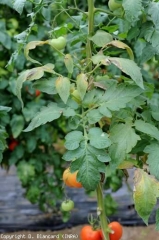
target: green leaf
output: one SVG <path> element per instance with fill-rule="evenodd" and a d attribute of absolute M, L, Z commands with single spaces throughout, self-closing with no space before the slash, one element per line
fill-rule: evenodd
<path fill-rule="evenodd" d="M 24 127 L 24 120 L 23 116 L 15 114 L 12 116 L 11 123 L 11 129 L 13 137 L 16 138 L 19 136 L 22 131 Z"/>
<path fill-rule="evenodd" d="M 13 0 L 13 7 L 20 15 L 22 13 L 26 0 Z"/>
<path fill-rule="evenodd" d="M 92 109 L 94 110 L 90 110 L 87 114 L 86 117 L 87 115 L 88 121 L 91 125 L 92 124 L 97 123 L 99 120 L 100 122 L 100 120 L 103 116 L 99 111 L 98 109 Z"/>
<path fill-rule="evenodd" d="M 157 209 L 156 214 L 156 229 L 155 227 L 156 231 L 159 231 L 159 209 Z"/>
<path fill-rule="evenodd" d="M 78 75 L 77 78 L 77 90 L 79 94 L 81 99 L 83 100 L 83 99 L 85 95 L 88 87 L 87 76 L 84 74 L 82 73 Z"/>
<path fill-rule="evenodd" d="M 95 33 L 96 34 L 88 39 L 92 40 L 98 47 L 105 47 L 106 45 L 107 44 L 113 40 L 113 39 L 112 35 L 104 31 L 100 30 L 99 30 Z"/>
<path fill-rule="evenodd" d="M 77 149 L 70 151 L 70 150 L 66 152 L 63 156 L 63 159 L 66 161 L 73 161 L 84 156 L 85 152 L 85 149 L 83 145 L 81 143 L 80 145 Z"/>
<path fill-rule="evenodd" d="M 31 138 L 27 138 L 26 143 L 27 150 L 30 154 L 31 153 L 36 149 L 37 143 L 37 139 L 32 137 Z"/>
<path fill-rule="evenodd" d="M 36 113 L 36 115 L 32 120 L 28 127 L 23 131 L 26 132 L 33 130 L 35 128 L 48 122 L 50 122 L 54 120 L 59 118 L 61 116 L 63 109 L 59 107 L 58 107 L 56 103 L 52 103 L 47 106 L 48 107 L 43 107 L 40 112 Z"/>
<path fill-rule="evenodd" d="M 135 208 L 140 217 L 142 218 L 146 225 L 148 225 L 148 220 L 151 213 L 153 209 L 157 202 L 157 198 L 159 197 L 159 182 L 156 181 L 153 177 L 148 175 L 147 173 L 140 169 L 138 169 L 135 171 L 134 182 L 134 192 L 133 196 L 135 204 Z"/>
<path fill-rule="evenodd" d="M 63 115 L 66 117 L 69 117 L 77 115 L 76 114 L 75 110 L 69 107 L 67 109 L 66 107 L 63 111 Z"/>
<path fill-rule="evenodd" d="M 134 124 L 136 129 L 137 129 L 137 130 L 149 135 L 150 136 L 158 140 L 159 140 L 159 131 L 155 126 L 150 123 L 147 123 L 141 120 L 136 120 Z"/>
<path fill-rule="evenodd" d="M 121 108 L 125 108 L 127 103 L 134 99 L 135 97 L 139 96 L 142 92 L 142 90 L 136 86 L 127 86 L 124 84 L 120 84 L 120 85 L 116 87 L 115 85 L 109 88 L 108 89 L 103 96 L 101 100 L 102 101 L 105 103 L 102 103 L 100 109 L 99 107 L 100 113 L 104 108 L 108 108 L 113 111 L 117 111 L 121 109 Z"/>
<path fill-rule="evenodd" d="M 83 139 L 84 137 L 83 138 L 83 133 L 80 131 L 73 131 L 69 133 L 68 133 L 65 138 L 66 140 L 65 145 L 66 149 L 70 150 L 74 150 L 78 148 L 80 143 Z"/>
<path fill-rule="evenodd" d="M 141 73 L 140 69 L 135 62 L 129 59 L 123 58 L 117 58 L 113 57 L 115 58 L 108 58 L 108 62 L 109 61 L 117 67 L 122 71 L 131 77 L 137 85 L 143 89 L 144 89 L 143 82 L 142 74 Z"/>
<path fill-rule="evenodd" d="M 112 116 L 111 112 L 106 106 L 106 104 L 103 104 L 103 105 L 99 107 L 99 112 L 103 115 L 109 118 L 113 117 Z"/>
<path fill-rule="evenodd" d="M 142 0 L 136 0 L 138 1 L 130 0 L 123 0 L 122 5 L 124 9 L 125 13 L 125 17 L 127 21 L 131 22 L 132 24 L 138 20 L 140 15 L 141 15 L 142 7 Z"/>
<path fill-rule="evenodd" d="M 74 116 L 68 119 L 68 124 L 69 128 L 74 130 L 77 129 L 78 125 L 79 126 L 81 120 L 78 116 Z"/>
<path fill-rule="evenodd" d="M 110 162 L 111 160 L 110 156 L 108 154 L 105 150 L 101 149 L 97 149 L 97 148 L 90 145 L 88 145 L 88 151 L 92 154 L 96 156 L 99 161 L 104 162 Z"/>
<path fill-rule="evenodd" d="M 159 25 L 159 14 L 158 16 L 159 10 L 159 2 L 152 2 L 150 3 L 149 4 L 148 9 L 148 13 L 151 17 L 152 20 L 156 27 L 157 29 Z"/>
<path fill-rule="evenodd" d="M 17 167 L 17 173 L 19 178 L 24 186 L 27 184 L 28 184 L 29 180 L 30 182 L 33 177 L 34 179 L 35 174 L 35 170 L 33 165 L 30 164 L 23 160 L 23 161 L 20 162 Z"/>
<path fill-rule="evenodd" d="M 87 191 L 91 191 L 96 189 L 97 185 L 99 182 L 101 178 L 101 176 L 99 170 L 100 167 L 104 169 L 104 163 L 100 163 L 95 156 L 92 156 L 87 150 L 85 156 L 81 159 L 80 160 L 80 167 L 77 175 L 77 179 L 81 182 L 83 186 Z M 70 165 L 75 164 L 76 164 L 76 161 L 75 161 Z"/>
<path fill-rule="evenodd" d="M 154 93 L 150 101 L 149 100 L 151 111 L 152 116 L 155 120 L 159 121 L 159 94 L 158 93 Z"/>
<path fill-rule="evenodd" d="M 151 175 L 155 176 L 159 181 L 159 165 L 158 161 L 159 157 L 159 144 L 157 143 L 153 143 L 149 145 L 144 149 L 144 152 L 149 154 L 146 163 L 149 164 L 149 168 Z"/>
<path fill-rule="evenodd" d="M 105 56 L 103 53 L 100 52 L 95 55 L 91 57 L 93 58 L 91 58 L 93 63 L 94 64 L 98 64 L 102 62 L 103 63 L 106 57 Z"/>
<path fill-rule="evenodd" d="M 9 112 L 12 108 L 4 106 L 0 106 L 0 112 L 4 112 L 2 111 L 6 112 Z"/>
<path fill-rule="evenodd" d="M 108 134 L 102 131 L 102 129 L 95 127 L 93 128 L 92 128 L 89 130 L 88 137 L 90 141 L 90 145 L 98 149 L 108 148 L 106 147 L 110 146 L 111 142 L 109 138 L 108 139 Z"/>
<path fill-rule="evenodd" d="M 33 85 L 34 88 L 40 90 L 42 92 L 44 92 L 48 94 L 56 94 L 57 92 L 55 86 L 55 84 L 56 78 L 49 78 L 45 79 L 37 80 Z"/>
<path fill-rule="evenodd" d="M 117 167 L 125 158 L 127 153 L 129 153 L 132 149 L 137 143 L 138 140 L 140 140 L 140 137 L 136 134 L 134 130 L 131 126 L 130 124 L 116 124 L 118 125 L 114 125 L 110 130 L 110 140 L 112 141 L 112 145 L 110 147 L 110 156 L 112 160 L 111 163 Z"/>
<path fill-rule="evenodd" d="M 73 60 L 70 54 L 66 54 L 64 60 L 65 65 L 68 71 L 68 72 L 72 74 L 73 73 L 73 69 L 74 65 L 73 64 Z"/>
<path fill-rule="evenodd" d="M 71 86 L 69 78 L 65 77 L 61 77 L 63 76 L 60 77 L 57 79 L 55 84 L 56 88 L 57 91 L 63 102 L 66 104 L 67 101 L 70 94 L 70 88 Z"/>

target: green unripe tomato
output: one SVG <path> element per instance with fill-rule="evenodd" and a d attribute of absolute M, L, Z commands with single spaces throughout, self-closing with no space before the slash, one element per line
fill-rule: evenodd
<path fill-rule="evenodd" d="M 110 10 L 113 11 L 117 10 L 117 9 L 122 7 L 122 4 L 121 3 L 117 3 L 115 0 L 109 0 L 108 5 Z"/>
<path fill-rule="evenodd" d="M 65 38 L 61 36 L 59 38 L 50 40 L 48 41 L 49 45 L 50 45 L 54 48 L 58 50 L 61 50 L 65 48 L 66 44 L 66 38 Z"/>
<path fill-rule="evenodd" d="M 71 211 L 74 207 L 74 202 L 72 200 L 68 199 L 68 200 L 63 201 L 61 205 L 61 209 L 64 211 Z"/>

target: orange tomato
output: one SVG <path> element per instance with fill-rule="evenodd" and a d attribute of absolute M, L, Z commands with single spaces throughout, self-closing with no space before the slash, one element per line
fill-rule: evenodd
<path fill-rule="evenodd" d="M 78 171 L 77 171 L 73 173 L 70 172 L 70 168 L 67 168 L 63 173 L 63 180 L 66 185 L 70 187 L 72 187 L 81 188 L 82 186 L 83 185 L 79 182 L 78 182 L 76 178 L 77 178 L 77 175 Z"/>

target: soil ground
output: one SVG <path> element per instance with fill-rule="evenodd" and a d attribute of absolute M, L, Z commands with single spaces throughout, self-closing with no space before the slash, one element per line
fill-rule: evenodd
<path fill-rule="evenodd" d="M 10 233 L 1 233 L 0 235 L 0 239 L 11 239 L 15 240 L 20 239 L 30 240 L 30 239 L 34 240 L 41 239 L 41 240 L 48 239 L 48 240 L 57 239 L 61 240 L 63 239 L 67 240 L 68 239 L 73 239 L 80 240 L 80 231 L 83 226 L 82 225 L 71 228 L 57 231 L 22 231 Z M 150 225 L 147 227 L 124 227 L 122 240 L 159 240 L 159 232 L 156 231 L 154 225 Z"/>

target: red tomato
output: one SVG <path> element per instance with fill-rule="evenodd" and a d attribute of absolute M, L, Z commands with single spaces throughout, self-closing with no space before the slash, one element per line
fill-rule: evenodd
<path fill-rule="evenodd" d="M 123 230 L 122 225 L 118 222 L 114 222 L 116 221 L 112 222 L 108 225 L 114 232 L 115 233 L 111 233 L 109 234 L 110 240 L 120 240 L 122 236 Z"/>
<path fill-rule="evenodd" d="M 13 151 L 18 144 L 18 141 L 14 140 L 12 140 L 12 142 L 8 145 L 10 146 L 8 146 L 10 151 Z"/>
<path fill-rule="evenodd" d="M 41 91 L 37 90 L 35 92 L 35 96 L 38 97 L 41 93 Z"/>
<path fill-rule="evenodd" d="M 83 227 L 80 233 L 80 239 L 83 240 L 102 240 L 102 237 L 100 233 L 100 230 L 93 230 L 91 225 L 87 225 Z"/>
<path fill-rule="evenodd" d="M 118 222 L 114 222 L 116 221 L 112 222 L 108 225 L 110 229 L 111 229 L 115 232 L 114 233 L 110 233 L 109 236 L 110 240 L 120 240 L 122 236 L 123 230 L 122 225 Z M 100 232 L 101 235 L 103 240 L 103 234 L 101 229 Z"/>

